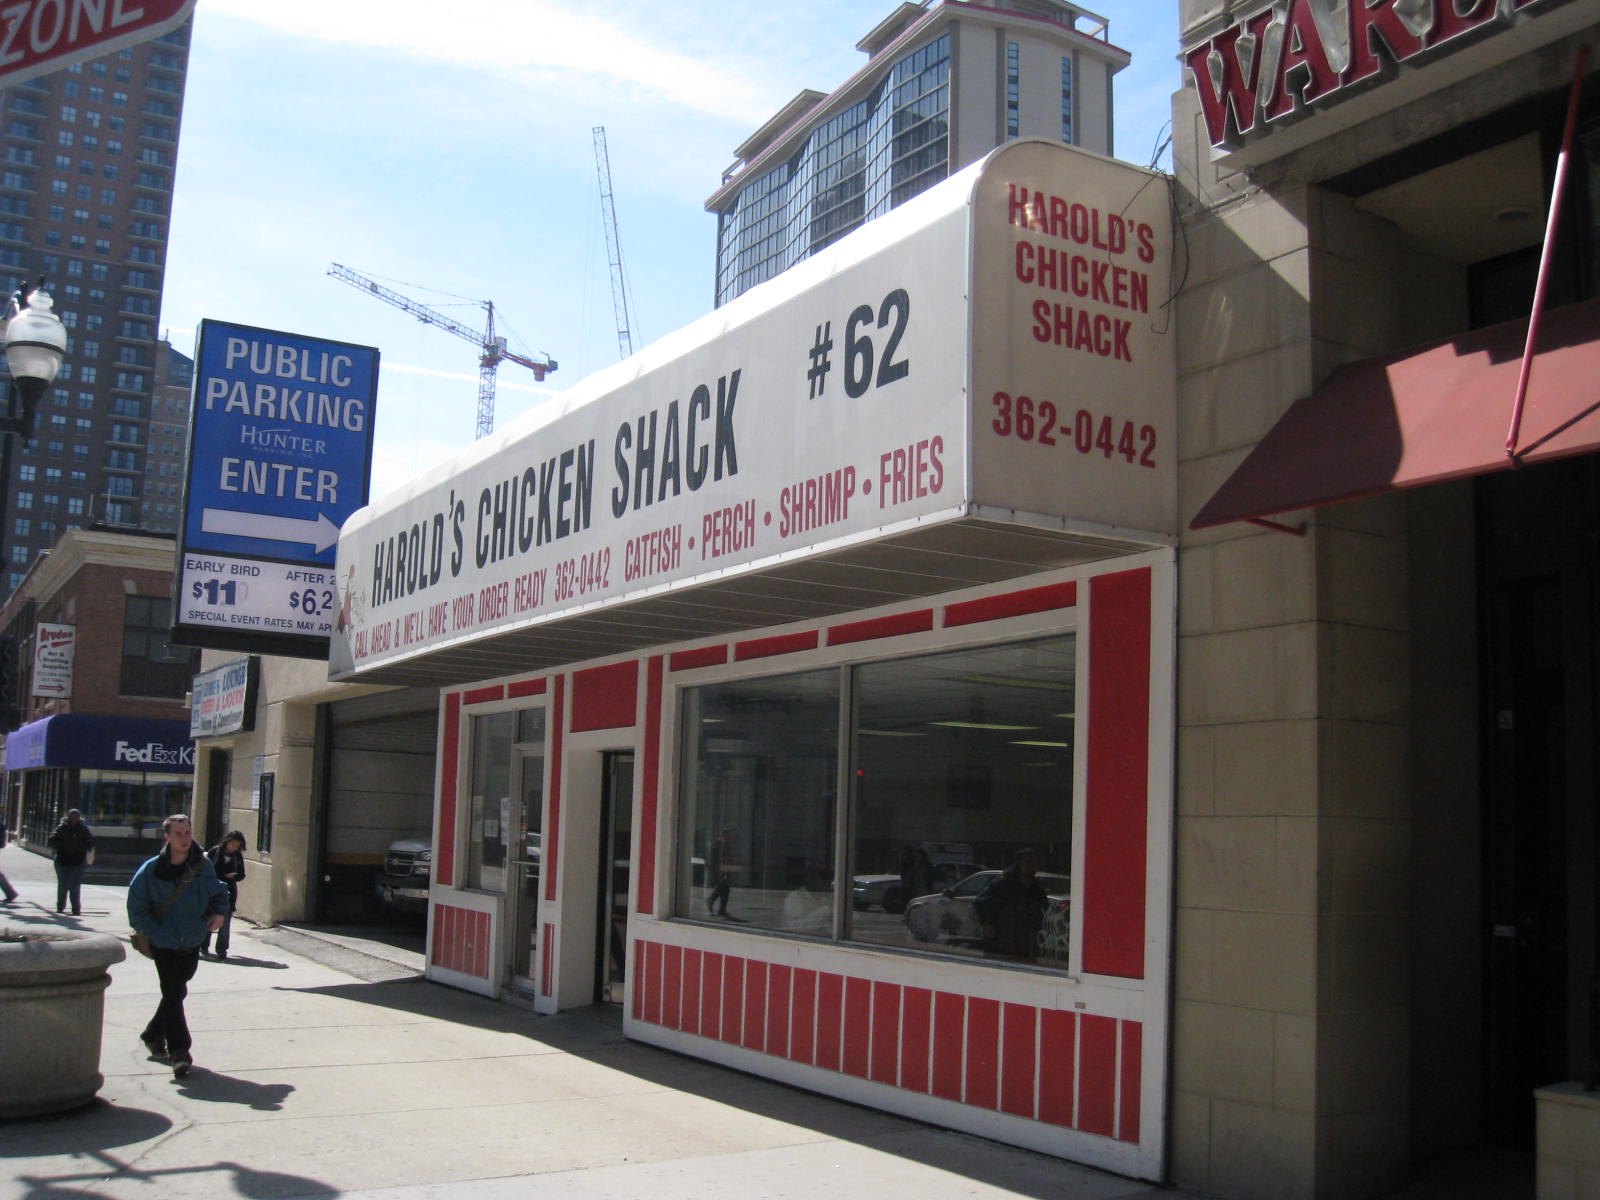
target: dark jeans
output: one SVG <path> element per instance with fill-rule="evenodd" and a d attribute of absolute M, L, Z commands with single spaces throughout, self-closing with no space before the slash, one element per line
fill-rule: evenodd
<path fill-rule="evenodd" d="M 222 926 L 215 934 L 208 931 L 201 949 L 207 953 L 211 953 L 213 936 L 215 936 L 217 953 L 225 957 L 230 944 L 231 920 L 237 904 L 238 884 L 233 881 L 224 881 L 229 893 L 229 907 Z"/>
<path fill-rule="evenodd" d="M 192 1044 L 184 1010 L 188 982 L 195 975 L 199 962 L 199 949 L 175 950 L 157 946 L 151 949 L 160 984 L 161 1002 L 141 1036 L 147 1042 L 163 1040 L 171 1057 L 188 1057 Z"/>
<path fill-rule="evenodd" d="M 85 864 L 64 865 L 58 860 L 54 864 L 58 882 L 56 908 L 58 912 L 63 911 L 70 900 L 72 912 L 76 915 L 81 913 L 81 888 L 85 870 Z"/>
<path fill-rule="evenodd" d="M 725 873 L 718 876 L 717 885 L 707 898 L 708 910 L 719 915 L 725 915 L 731 891 L 731 877 Z M 720 910 L 718 906 L 720 900 Z"/>

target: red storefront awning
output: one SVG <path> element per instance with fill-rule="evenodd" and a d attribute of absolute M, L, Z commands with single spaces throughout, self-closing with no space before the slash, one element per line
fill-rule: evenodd
<path fill-rule="evenodd" d="M 1198 529 L 1342 501 L 1594 451 L 1600 444 L 1600 299 L 1546 312 L 1543 318 L 1514 462 L 1505 453 L 1527 328 L 1526 319 L 1495 326 L 1393 356 L 1369 359 L 1343 366 L 1315 391 L 1295 402 L 1189 524 Z"/>

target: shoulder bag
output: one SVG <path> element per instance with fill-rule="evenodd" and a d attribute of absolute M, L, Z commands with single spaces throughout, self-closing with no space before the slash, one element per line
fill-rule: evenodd
<path fill-rule="evenodd" d="M 155 910 L 158 921 L 164 919 L 167 913 L 196 876 L 198 872 L 190 868 L 185 874 L 176 888 Z M 153 948 L 148 935 L 135 931 L 130 934 L 130 943 L 138 953 L 148 958 L 153 958 Z"/>

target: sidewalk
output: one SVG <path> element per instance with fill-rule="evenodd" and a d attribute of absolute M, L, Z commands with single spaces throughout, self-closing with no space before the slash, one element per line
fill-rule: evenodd
<path fill-rule="evenodd" d="M 614 1200 L 738 1197 L 742 1200 L 878 1200 L 882 1197 L 1085 1200 L 1189 1196 L 828 1099 L 626 1040 L 616 1013 L 602 1008 L 546 1017 L 420 979 L 421 955 L 342 931 L 236 926 L 229 961 L 203 960 L 187 1001 L 197 1067 L 183 1082 L 147 1056 L 137 1037 L 158 999 L 154 969 L 135 953 L 114 968 L 106 1002 L 100 1098 L 85 1109 L 52 1117 L 0 1123 L 0 1200 L 42 1200 L 70 1195 L 100 1198 L 356 1197 L 360 1200 L 442 1200 L 449 1197 Z M 52 864 L 15 846 L 0 850 L 0 868 L 23 895 L 0 913 L 0 926 L 22 929 L 63 925 L 125 935 L 125 887 L 86 883 L 81 919 L 56 915 Z"/>

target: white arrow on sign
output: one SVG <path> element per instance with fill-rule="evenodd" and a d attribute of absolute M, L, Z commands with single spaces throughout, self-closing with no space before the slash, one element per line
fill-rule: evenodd
<path fill-rule="evenodd" d="M 206 533 L 248 537 L 274 541 L 312 544 L 318 553 L 337 543 L 339 528 L 322 513 L 312 520 L 206 507 L 202 514 L 202 531 Z"/>

